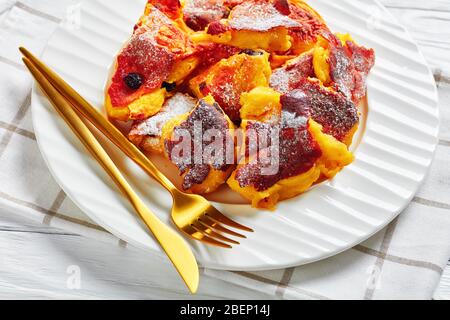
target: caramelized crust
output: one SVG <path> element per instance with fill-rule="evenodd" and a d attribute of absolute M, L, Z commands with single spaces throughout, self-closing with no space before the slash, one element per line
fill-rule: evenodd
<path fill-rule="evenodd" d="M 268 140 L 268 147 L 254 154 L 249 150 L 248 152 L 251 159 L 256 159 L 248 164 L 240 167 L 236 170 L 235 177 L 241 187 L 253 186 L 258 191 L 264 191 L 271 187 L 279 181 L 299 175 L 308 171 L 314 166 L 316 161 L 322 154 L 319 146 L 308 130 L 308 122 L 307 118 L 291 120 L 284 118 L 284 124 L 280 127 L 273 127 L 263 123 L 255 122 L 248 122 L 246 126 L 247 138 L 254 140 L 265 135 Z M 273 165 L 272 161 L 275 157 L 279 157 L 279 162 L 276 169 L 271 174 L 269 166 Z M 279 143 L 275 144 L 271 140 L 274 134 L 278 135 Z M 263 172 L 267 169 L 267 173 Z"/>
<path fill-rule="evenodd" d="M 181 4 L 179 0 L 148 0 L 148 4 L 146 10 L 145 15 L 148 15 L 149 11 L 154 7 L 163 13 L 168 17 L 173 20 L 175 20 L 179 19 L 182 15 Z"/>
<path fill-rule="evenodd" d="M 163 129 L 163 134 L 166 156 L 178 169 L 183 179 L 183 190 L 196 193 L 207 193 L 215 191 L 218 187 L 224 183 L 231 173 L 235 157 L 233 133 L 234 128 L 232 123 L 220 108 L 210 97 L 205 100 L 200 100 L 198 104 L 191 113 L 181 117 L 172 122 L 165 125 Z M 200 154 L 197 153 L 200 147 Z M 207 138 L 210 133 L 211 137 Z"/>
<path fill-rule="evenodd" d="M 289 0 L 289 17 L 297 22 L 300 26 L 296 28 L 289 28 L 289 34 L 292 38 L 292 42 L 291 53 L 298 55 L 313 48 L 319 36 L 325 33 L 331 33 L 320 15 L 303 1 L 299 0 Z"/>
<path fill-rule="evenodd" d="M 192 58 L 194 47 L 186 35 L 165 15 L 153 6 L 148 5 L 147 14 L 142 17 L 138 27 L 129 41 L 121 51 L 117 58 L 115 71 L 107 92 L 106 104 L 109 116 L 119 120 L 141 120 L 153 115 L 158 112 L 164 103 L 165 93 L 160 89 L 166 80 L 178 81 L 177 77 L 186 77 L 195 67 L 198 62 Z M 138 87 L 134 88 L 129 87 L 125 80 L 128 75 L 138 75 L 141 82 Z M 174 73 L 174 69 L 180 70 L 184 59 L 188 62 L 188 66 L 183 66 L 185 73 Z"/>
<path fill-rule="evenodd" d="M 209 41 L 235 46 L 244 49 L 262 49 L 271 52 L 290 50 L 291 44 L 290 37 L 287 30 L 292 27 L 299 27 L 300 24 L 286 15 L 279 11 L 275 4 L 279 1 L 254 0 L 238 3 L 231 11 L 227 19 L 218 20 L 212 22 L 208 25 L 207 32 L 201 32 L 193 35 L 192 38 L 196 42 Z"/>
<path fill-rule="evenodd" d="M 371 70 L 375 64 L 375 53 L 373 49 L 368 49 L 362 46 L 357 45 L 355 42 L 349 40 L 345 42 L 346 47 L 352 60 L 356 71 L 355 74 L 355 87 L 353 93 L 353 101 L 358 104 L 366 95 L 366 84 L 367 78 Z"/>
<path fill-rule="evenodd" d="M 151 30 L 146 27 L 141 27 L 133 36 L 127 45 L 118 56 L 116 73 L 112 79 L 112 83 L 108 91 L 113 106 L 123 106 L 129 104 L 137 98 L 156 89 L 160 88 L 163 82 L 169 75 L 175 61 L 175 54 L 171 52 L 166 48 L 157 44 Z M 144 77 L 142 86 L 137 90 L 133 90 L 126 86 L 124 79 L 127 75 L 134 72 L 138 73 Z"/>
<path fill-rule="evenodd" d="M 194 78 L 190 82 L 190 87 L 193 93 L 199 98 L 212 94 L 213 97 L 232 121 L 239 121 L 241 108 L 240 99 L 242 93 L 247 92 L 258 86 L 267 86 L 271 71 L 267 53 L 261 52 L 257 52 L 253 53 L 249 52 L 236 55 L 221 61 L 200 75 Z"/>
<path fill-rule="evenodd" d="M 167 100 L 159 113 L 145 120 L 134 122 L 128 136 L 129 140 L 142 149 L 147 152 L 152 152 L 160 154 L 164 154 L 164 144 L 162 140 L 163 132 L 163 128 L 170 120 L 189 113 L 193 110 L 196 105 L 196 100 L 190 96 L 178 93 Z"/>
<path fill-rule="evenodd" d="M 288 113 L 283 112 L 282 123 L 277 125 L 251 121 L 245 121 L 244 125 L 246 134 L 245 159 L 244 163 L 240 164 L 228 181 L 230 188 L 252 201 L 253 207 L 271 208 L 279 201 L 293 197 L 307 190 L 320 176 L 320 171 L 315 164 L 322 155 L 321 149 L 309 131 L 308 119 L 304 117 L 295 117 Z"/>
<path fill-rule="evenodd" d="M 317 81 L 309 79 L 305 79 L 296 89 L 286 94 L 281 97 L 281 102 L 283 110 L 291 112 L 299 116 L 311 117 L 314 121 L 320 124 L 323 128 L 324 133 L 328 134 L 334 137 L 338 140 L 344 142 L 348 141 L 350 135 L 354 133 L 354 128 L 358 125 L 359 121 L 358 110 L 354 103 L 347 99 L 341 94 L 328 89 L 324 87 Z"/>
<path fill-rule="evenodd" d="M 204 30 L 211 22 L 218 21 L 223 18 L 227 17 L 229 13 L 229 9 L 224 5 L 224 0 L 184 0 L 183 13 L 185 22 L 188 27 L 195 31 Z"/>
<path fill-rule="evenodd" d="M 320 38 L 316 46 L 314 54 L 314 64 L 317 77 L 327 85 L 340 92 L 348 99 L 352 100 L 357 105 L 365 95 L 366 91 L 366 80 L 369 73 L 375 62 L 375 55 L 373 50 L 359 46 L 347 35 L 336 35 L 329 33 L 324 38 Z"/>
<path fill-rule="evenodd" d="M 340 42 L 334 35 L 329 35 L 332 39 L 329 43 L 329 48 L 330 52 L 328 60 L 329 65 L 330 69 L 330 78 L 333 83 L 333 87 L 338 91 L 342 93 L 347 99 L 352 99 L 352 93 L 355 89 L 355 67 L 351 58 L 347 53 L 345 49 Z"/>
<path fill-rule="evenodd" d="M 306 191 L 314 184 L 333 177 L 354 159 L 348 148 L 358 127 L 359 119 L 357 106 L 366 93 L 366 79 L 375 62 L 374 51 L 357 45 L 349 35 L 333 35 L 319 14 L 301 0 L 149 0 L 144 14 L 136 25 L 133 35 L 118 55 L 115 68 L 106 94 L 105 107 L 110 118 L 126 121 L 133 120 L 128 137 L 138 147 L 149 152 L 162 154 L 172 163 L 182 179 L 182 189 L 187 192 L 201 194 L 213 192 L 227 182 L 230 188 L 251 201 L 254 207 L 271 209 L 281 200 L 292 198 Z M 234 124 L 239 125 L 242 134 L 235 138 Z M 238 145 L 239 137 L 245 142 L 243 146 Z"/>
<path fill-rule="evenodd" d="M 244 120 L 241 127 L 245 130 L 246 143 L 241 153 L 241 161 L 236 170 L 228 181 L 228 185 L 235 191 L 251 201 L 254 207 L 265 208 L 271 208 L 279 201 L 296 196 L 304 192 L 322 177 L 326 179 L 331 179 L 344 167 L 353 162 L 353 156 L 346 144 L 350 141 L 357 126 L 357 120 L 343 110 L 334 115 L 329 109 L 333 103 L 347 101 L 341 94 L 329 91 L 318 83 L 307 79 L 307 85 L 300 86 L 303 91 L 297 89 L 293 91 L 293 95 L 285 95 L 281 97 L 276 92 L 264 91 L 265 102 L 260 103 L 267 106 L 268 101 L 280 101 L 282 106 L 281 117 L 280 121 L 267 120 L 265 113 L 252 115 L 253 121 Z M 341 131 L 346 133 L 346 138 L 340 141 L 326 131 L 323 126 L 312 119 L 318 119 L 325 123 L 335 121 L 336 117 L 351 120 L 348 128 L 354 127 L 348 132 L 344 127 Z M 272 113 L 276 114 L 278 109 L 277 104 L 272 102 Z M 340 105 L 341 109 L 354 108 L 353 104 Z M 274 159 L 279 159 L 279 163 L 274 163 Z M 316 104 L 316 100 L 322 102 Z"/>
<path fill-rule="evenodd" d="M 199 65 L 196 71 L 197 75 L 203 72 L 207 69 L 211 67 L 223 59 L 227 59 L 234 55 L 238 54 L 242 50 L 238 48 L 224 44 L 212 43 L 201 43 L 196 46 L 196 50 L 198 51 Z"/>
<path fill-rule="evenodd" d="M 283 67 L 273 70 L 273 72 L 270 81 L 270 86 L 274 89 L 281 93 L 287 93 L 295 88 L 300 85 L 305 78 L 312 77 L 315 75 L 313 65 L 313 56 L 312 51 L 309 51 L 292 60 L 288 61 Z"/>
<path fill-rule="evenodd" d="M 276 1 L 273 3 L 269 1 L 254 0 L 252 1 L 246 1 L 234 8 L 231 12 L 228 21 L 228 26 L 233 30 L 239 31 L 240 30 L 245 30 L 261 32 L 266 32 L 276 28 L 282 27 L 287 29 L 300 26 L 299 23 L 292 19 L 281 10 L 281 6 L 275 5 L 281 1 Z"/>
<path fill-rule="evenodd" d="M 227 19 L 211 21 L 206 32 L 208 36 L 199 34 L 196 38 L 201 41 L 203 40 L 221 43 L 225 43 L 243 48 L 258 49 L 263 49 L 270 52 L 285 52 L 289 50 L 291 53 L 297 55 L 313 48 L 318 36 L 325 32 L 330 32 L 320 16 L 312 9 L 302 1 L 272 0 L 253 0 L 249 1 L 244 1 L 233 8 L 230 13 Z"/>

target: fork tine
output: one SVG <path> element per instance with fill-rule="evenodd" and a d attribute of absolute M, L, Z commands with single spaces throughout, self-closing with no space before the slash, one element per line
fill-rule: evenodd
<path fill-rule="evenodd" d="M 203 216 L 203 217 L 199 219 L 199 222 L 204 225 L 204 226 L 209 228 L 213 228 L 218 231 L 224 233 L 237 237 L 245 239 L 246 238 L 248 238 L 246 236 L 238 233 L 222 226 L 221 224 L 206 216 Z"/>
<path fill-rule="evenodd" d="M 229 249 L 233 248 L 232 247 L 232 246 L 225 243 L 221 242 L 206 235 L 193 228 L 192 226 L 188 226 L 182 229 L 187 235 L 188 235 L 196 240 L 215 246 L 224 248 Z"/>
<path fill-rule="evenodd" d="M 230 219 L 221 213 L 215 208 L 212 206 L 210 206 L 205 215 L 221 223 L 232 227 L 238 229 L 249 232 L 254 232 L 254 230 L 245 226 L 242 225 Z"/>
<path fill-rule="evenodd" d="M 240 243 L 232 239 L 226 237 L 216 232 L 209 227 L 206 226 L 201 223 L 197 222 L 192 225 L 193 228 L 208 236 L 227 242 L 229 242 L 233 244 L 239 245 Z"/>

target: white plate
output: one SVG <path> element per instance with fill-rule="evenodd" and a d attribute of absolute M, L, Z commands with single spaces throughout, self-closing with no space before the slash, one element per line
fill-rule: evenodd
<path fill-rule="evenodd" d="M 408 34 L 377 1 L 327 0 L 310 0 L 310 4 L 321 13 L 335 31 L 351 33 L 358 42 L 376 50 L 377 62 L 369 78 L 368 89 L 369 112 L 366 118 L 365 132 L 356 151 L 356 161 L 344 170 L 332 181 L 317 186 L 302 196 L 280 203 L 276 212 L 257 211 L 245 205 L 217 204 L 218 208 L 238 221 L 255 229 L 255 233 L 231 250 L 205 246 L 198 242 L 190 242 L 201 265 L 209 268 L 252 271 L 291 267 L 316 261 L 339 253 L 363 241 L 383 228 L 406 207 L 417 191 L 431 164 L 437 142 L 439 120 L 436 89 L 433 77 L 422 55 Z M 121 194 L 49 105 L 35 90 L 33 96 L 33 122 L 41 151 L 54 177 L 72 200 L 91 218 L 106 229 L 131 244 L 156 252 L 160 249 Z M 81 28 L 77 29 L 61 26 L 52 37 L 42 58 L 92 103 L 100 108 L 103 103 L 103 91 L 109 68 L 116 53 L 129 36 L 136 21 L 143 11 L 146 0 L 90 0 L 83 3 L 81 9 Z M 171 202 L 170 195 L 149 178 L 117 149 L 106 142 L 112 156 L 135 188 L 155 213 L 168 223 Z"/>

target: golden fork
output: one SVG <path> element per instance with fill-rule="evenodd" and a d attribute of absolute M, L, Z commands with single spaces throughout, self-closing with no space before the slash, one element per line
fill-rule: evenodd
<path fill-rule="evenodd" d="M 234 221 L 222 214 L 207 201 L 204 197 L 197 195 L 189 194 L 179 191 L 155 166 L 152 162 L 113 125 L 98 111 L 92 106 L 61 78 L 41 61 L 24 48 L 19 48 L 22 53 L 50 82 L 70 103 L 78 112 L 88 120 L 148 174 L 156 180 L 171 193 L 173 200 L 173 204 L 171 216 L 176 226 L 186 234 L 195 239 L 209 244 L 225 248 L 231 248 L 231 244 L 239 244 L 239 242 L 228 237 L 228 235 L 240 238 L 246 238 L 246 236 L 231 229 L 228 227 L 248 232 L 253 232 L 253 230 Z"/>
<path fill-rule="evenodd" d="M 170 259 L 192 293 L 196 292 L 198 288 L 199 278 L 199 272 L 197 263 L 191 249 L 182 237 L 159 220 L 154 213 L 150 211 L 128 183 L 114 163 L 86 125 L 82 121 L 71 107 L 69 102 L 57 91 L 43 74 L 34 66 L 30 60 L 24 57 L 23 61 L 34 77 L 54 107 L 86 147 L 101 165 L 131 203 L 139 215 L 151 231 L 159 243 Z"/>

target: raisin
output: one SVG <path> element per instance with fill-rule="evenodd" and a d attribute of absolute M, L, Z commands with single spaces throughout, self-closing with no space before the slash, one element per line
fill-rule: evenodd
<path fill-rule="evenodd" d="M 139 89 L 142 85 L 143 84 L 143 80 L 141 75 L 137 73 L 131 73 L 124 77 L 124 81 L 125 83 L 130 89 L 135 90 Z"/>
<path fill-rule="evenodd" d="M 167 92 L 171 92 L 175 90 L 177 86 L 176 83 L 172 83 L 164 82 L 163 81 L 162 88 L 165 88 Z"/>
<path fill-rule="evenodd" d="M 257 51 L 250 49 L 245 49 L 240 52 L 242 54 L 246 54 L 250 56 L 260 56 L 264 54 L 264 52 L 262 51 Z"/>

